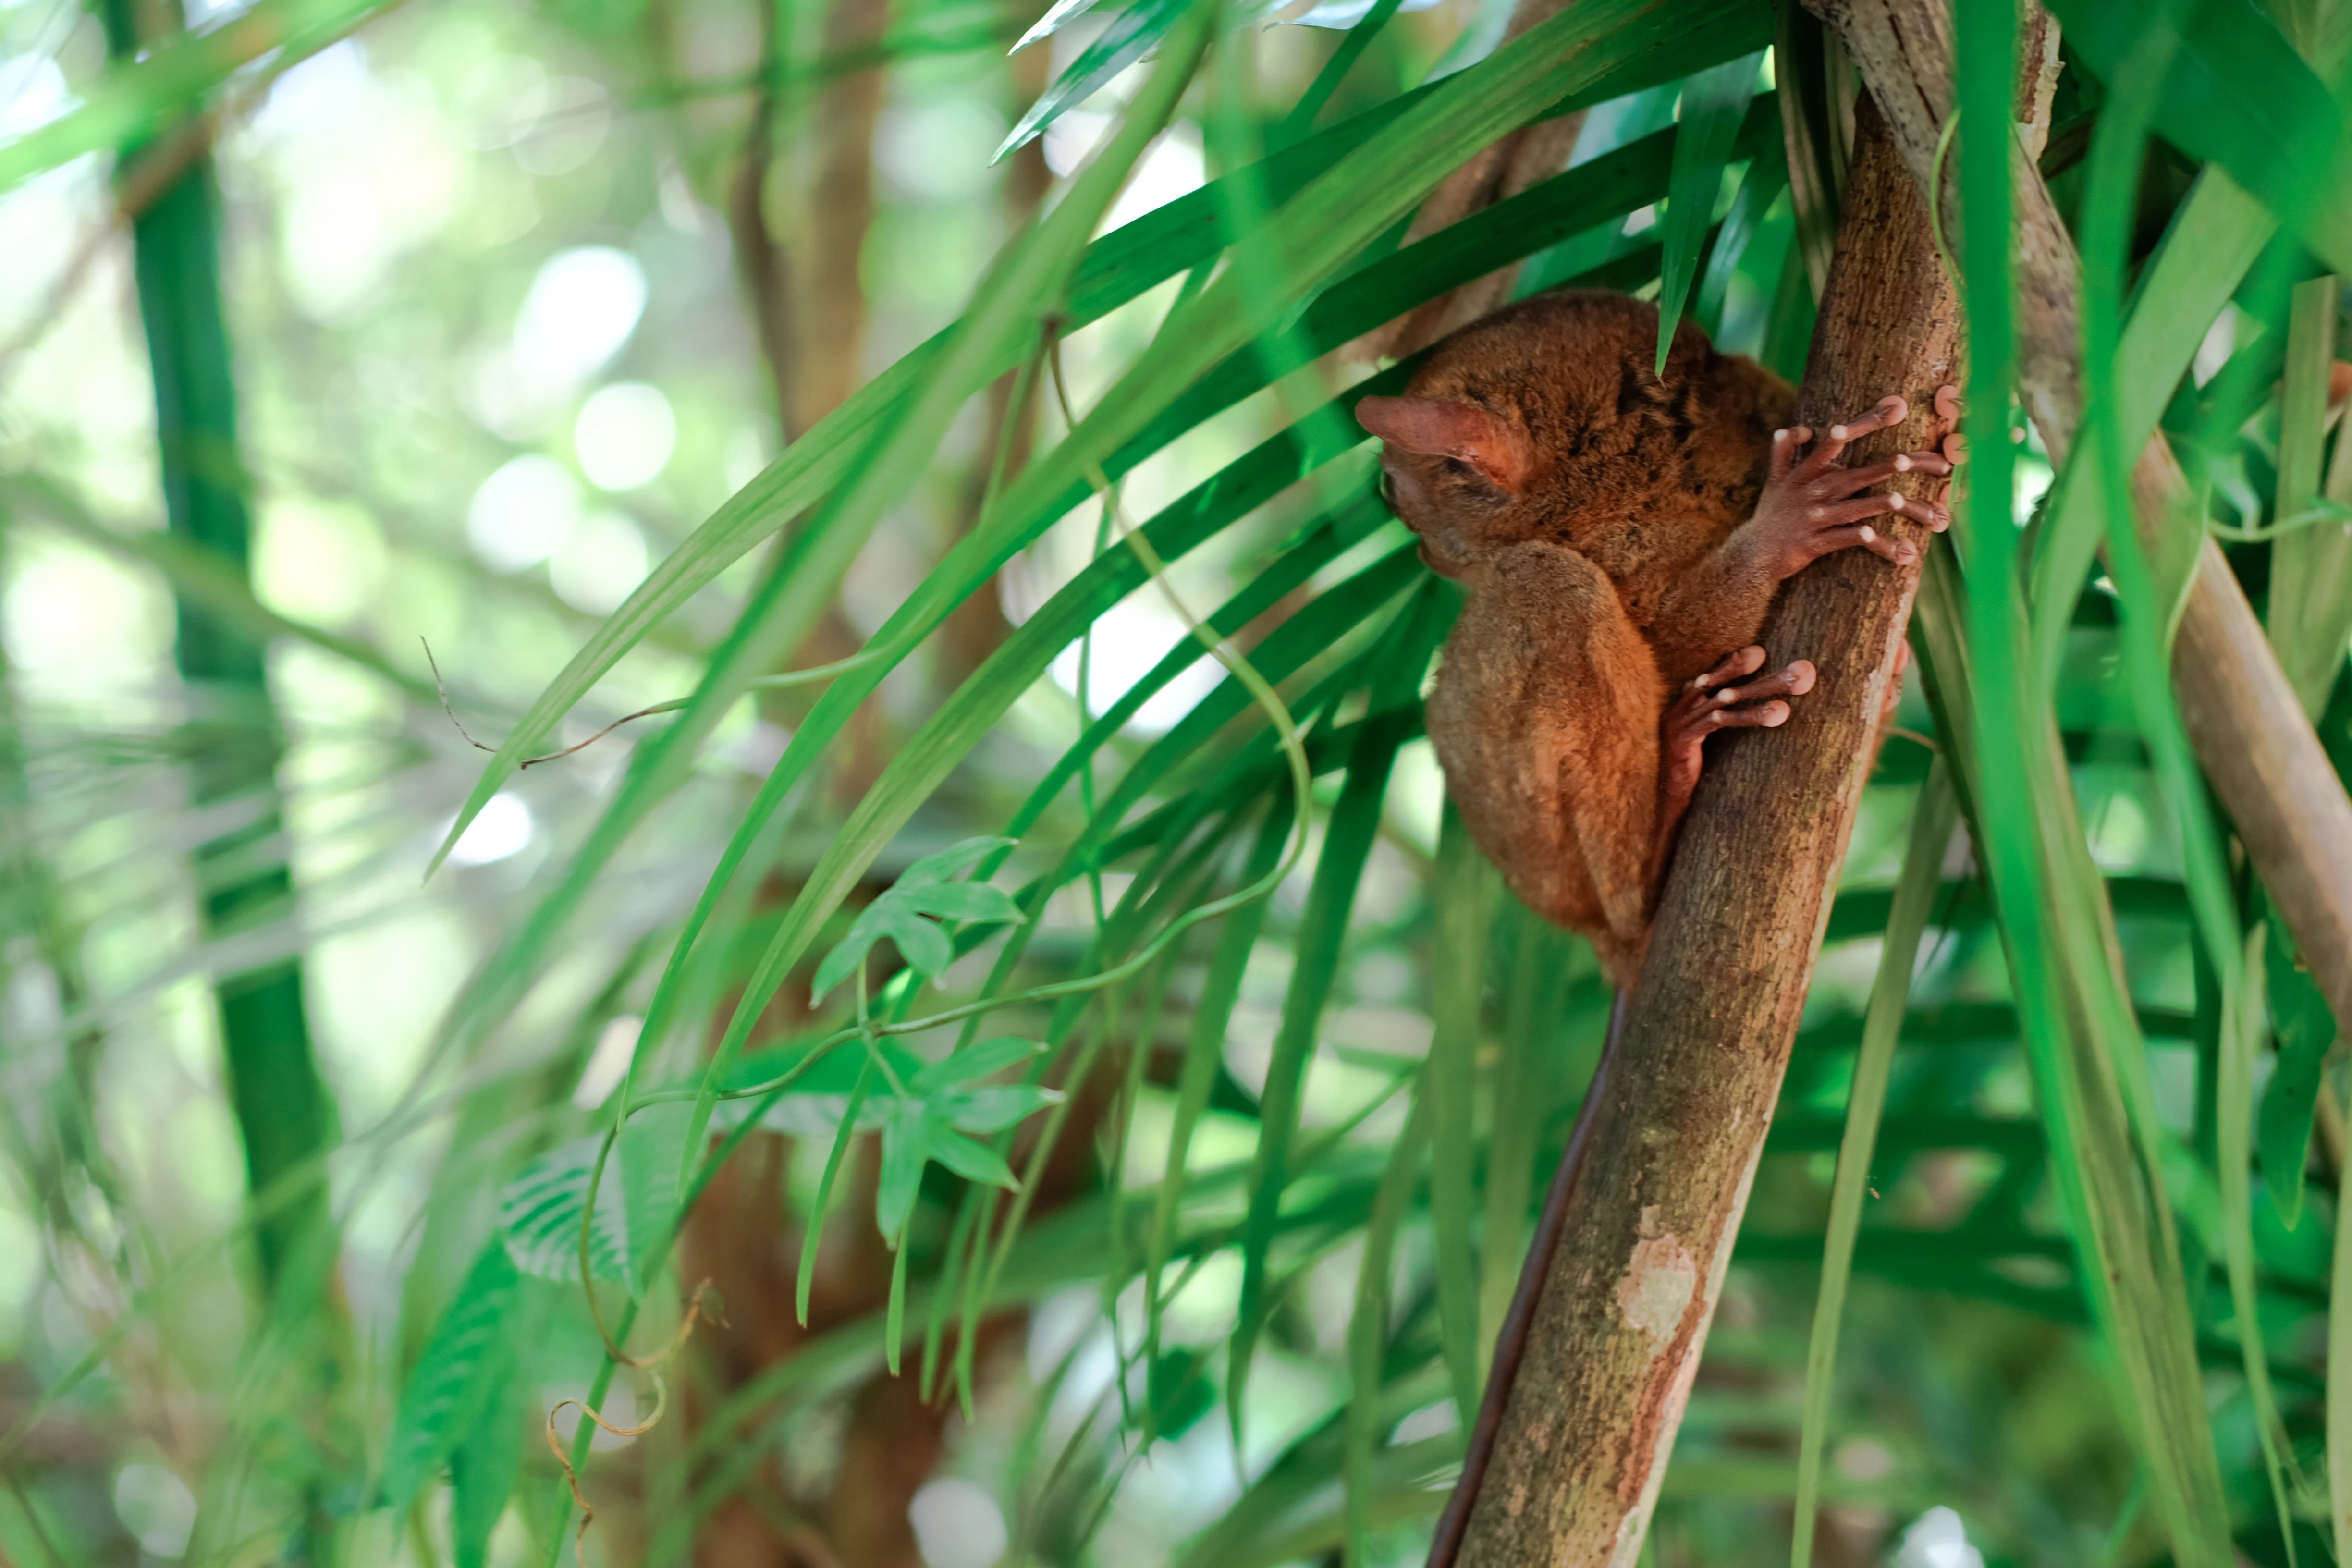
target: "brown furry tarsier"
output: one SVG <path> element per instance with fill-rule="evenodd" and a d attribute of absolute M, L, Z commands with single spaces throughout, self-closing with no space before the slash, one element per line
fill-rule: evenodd
<path fill-rule="evenodd" d="M 1821 555 L 1859 545 L 1901 565 L 1916 558 L 1915 545 L 1879 534 L 1864 520 L 1892 512 L 1944 530 L 1944 506 L 1868 490 L 1900 471 L 1950 475 L 1948 455 L 1921 451 L 1855 469 L 1836 465 L 1844 445 L 1908 416 L 1899 396 L 1840 426 L 1800 459 L 1812 431 L 1792 427 L 1794 390 L 1750 360 L 1718 353 L 1694 325 L 1676 330 L 1664 377 L 1655 374 L 1656 309 L 1617 293 L 1569 291 L 1532 297 L 1439 342 L 1402 397 L 1365 397 L 1356 407 L 1360 425 L 1384 441 L 1385 492 L 1396 514 L 1420 535 L 1423 560 L 1468 591 L 1427 704 L 1427 730 L 1469 833 L 1531 911 L 1592 940 L 1607 978 L 1622 989 L 1638 972 L 1672 839 L 1699 777 L 1703 740 L 1727 726 L 1778 727 L 1817 673 L 1805 659 L 1750 681 L 1766 661 L 1756 639 L 1777 585 Z M 1937 393 L 1938 415 L 1957 417 L 1956 393 Z"/>

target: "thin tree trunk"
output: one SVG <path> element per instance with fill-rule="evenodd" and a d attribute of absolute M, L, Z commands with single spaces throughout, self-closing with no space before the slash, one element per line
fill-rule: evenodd
<path fill-rule="evenodd" d="M 1789 583 L 1762 637 L 1774 665 L 1802 656 L 1816 664 L 1820 680 L 1780 731 L 1716 741 L 1664 887 L 1649 955 L 1580 1120 L 1500 1349 L 1465 1473 L 1432 1550 L 1433 1568 L 1628 1568 L 1635 1562 L 1696 1369 L 1785 1070 L 1833 887 L 1868 771 L 1874 734 L 1919 574 L 1851 550 L 1822 559 Z M 1800 401 L 1800 419 L 1819 428 L 1899 391 L 1915 410 L 1906 426 L 1860 445 L 1855 465 L 1932 443 L 1934 392 L 1957 377 L 1957 307 L 1934 248 L 1925 205 L 1874 108 L 1861 106 L 1842 226 Z"/>
<path fill-rule="evenodd" d="M 1512 132 L 1475 156 L 1434 189 L 1418 210 L 1402 243 L 1412 244 L 1561 172 L 1568 164 L 1586 117 L 1581 110 Z M 1509 301 L 1523 263 L 1516 262 L 1436 298 L 1349 344 L 1347 356 L 1367 360 L 1412 354 Z M 1571 0 L 1518 0 L 1504 35 L 1506 42 L 1558 15 Z"/>
<path fill-rule="evenodd" d="M 159 189 L 147 175 L 123 192 L 124 207 L 140 203 L 131 225 L 138 300 L 153 374 L 162 489 L 169 530 L 247 572 L 251 528 L 220 279 L 217 194 L 205 141 L 165 142 L 162 169 L 179 168 Z M 334 1247 L 323 1172 L 313 1164 L 337 1140 L 335 1108 L 317 1068 L 304 1003 L 299 957 L 216 977 L 214 986 L 230 1097 L 244 1147 L 249 1194 L 268 1199 L 254 1224 L 263 1284 L 272 1297 L 289 1289 L 331 1293 Z M 186 692 L 191 804 L 236 824 L 194 852 L 205 934 L 215 939 L 290 917 L 295 901 L 275 774 L 284 742 L 267 679 L 265 645 L 184 596 L 176 600 L 175 658 Z M 142 43 L 129 0 L 111 0 L 100 10 L 112 57 L 131 59 Z"/>
<path fill-rule="evenodd" d="M 1035 416 L 1043 388 L 1034 375 L 1018 407 L 1013 395 L 1023 378 L 1017 371 L 1000 377 L 987 392 L 983 439 L 965 475 L 956 521 L 958 535 L 968 533 L 980 524 L 1000 451 L 1004 458 L 1001 484 L 1009 485 L 1026 466 L 1034 439 Z M 942 626 L 937 679 L 943 689 L 958 686 L 980 668 L 1012 632 L 998 589 L 1000 576 L 960 604 Z M 1054 175 L 1045 158 L 1045 139 L 1039 136 L 1024 144 L 1007 161 L 1003 190 L 1003 214 L 1006 235 L 1013 235 L 1034 219 L 1052 188 Z M 1011 114 L 1017 115 L 1046 90 L 1052 80 L 1051 51 L 1034 47 L 1010 57 Z"/>
<path fill-rule="evenodd" d="M 870 306 L 862 283 L 861 260 L 875 213 L 873 145 L 887 86 L 885 70 L 877 68 L 848 73 L 826 88 L 819 101 L 814 125 L 817 160 L 801 269 L 807 282 L 796 303 L 795 344 L 801 358 L 791 372 L 793 403 L 783 410 L 793 437 L 813 426 L 852 394 L 864 380 L 861 361 Z M 824 34 L 828 56 L 881 45 L 888 20 L 887 0 L 834 0 Z"/>
<path fill-rule="evenodd" d="M 2140 455 L 2131 478 L 2141 532 L 2160 575 L 2194 572 L 2177 637 L 2172 674 L 2176 698 L 2200 761 L 2340 1025 L 2352 1029 L 2352 804 L 2219 547 L 2183 525 L 2188 487 L 2165 437 L 2158 432 Z M 2081 416 L 2079 258 L 2037 170 L 2021 155 L 2016 162 L 2017 289 L 2021 387 L 2025 405 L 2053 459 L 2063 462 Z M 1943 0 L 1808 0 L 1842 37 L 1871 90 L 1889 108 L 1888 123 L 1906 163 L 1922 185 L 1931 177 L 1937 143 L 1951 112 L 1954 58 L 1950 17 Z M 1947 220 L 1958 216 L 1948 188 Z"/>

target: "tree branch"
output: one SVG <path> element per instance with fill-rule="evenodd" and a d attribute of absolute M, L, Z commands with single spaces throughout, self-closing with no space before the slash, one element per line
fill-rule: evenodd
<path fill-rule="evenodd" d="M 2340 1025 L 2352 1029 L 2352 805 L 2220 548 L 2179 523 L 2189 507 L 2187 482 L 2160 432 L 2147 442 L 2130 477 L 2141 534 L 2162 576 L 2194 572 L 2176 641 L 2172 673 L 2176 700 L 2202 765 Z M 2016 272 L 2021 389 L 2025 406 L 2053 460 L 2063 464 L 2081 417 L 2079 258 L 2037 169 L 2021 155 L 2016 173 Z M 1925 187 L 1951 106 L 1954 58 L 1949 14 L 1942 0 L 1807 0 L 1840 35 L 1881 103 L 1906 164 Z M 1957 219 L 1957 205 L 1946 192 L 1947 226 Z"/>
<path fill-rule="evenodd" d="M 1624 1568 L 1634 1562 L 1684 1410 L 1779 1092 L 1918 575 L 1857 549 L 1825 557 L 1788 584 L 1763 637 L 1772 664 L 1811 658 L 1820 680 L 1780 731 L 1718 738 L 1683 828 L 1643 972 L 1581 1119 L 1515 1311 L 1473 1439 L 1464 1479 L 1440 1526 L 1432 1568 L 1459 1561 L 1484 1568 Z M 1906 425 L 1858 445 L 1855 465 L 1932 444 L 1935 389 L 1956 379 L 1958 311 L 1932 242 L 1926 207 L 1881 119 L 1867 102 L 1860 109 L 1845 210 L 1800 401 L 1800 419 L 1819 428 L 1899 391 L 1915 410 Z"/>

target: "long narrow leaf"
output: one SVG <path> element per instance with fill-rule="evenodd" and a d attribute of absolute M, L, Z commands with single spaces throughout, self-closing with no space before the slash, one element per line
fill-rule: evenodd
<path fill-rule="evenodd" d="M 1294 964 L 1261 1096 L 1261 1122 L 1250 1182 L 1250 1204 L 1243 1244 L 1243 1282 L 1227 1374 L 1229 1414 L 1238 1430 L 1252 1357 L 1267 1308 L 1267 1253 L 1290 1174 L 1289 1151 L 1297 1125 L 1305 1071 L 1315 1047 L 1362 871 L 1375 837 L 1401 731 L 1393 717 L 1366 722 L 1349 761 L 1347 779 L 1322 842 L 1296 944 Z M 1371 713 L 1391 716 L 1418 691 L 1430 658 L 1451 616 L 1451 608 L 1433 582 L 1398 615 L 1372 684 Z"/>
<path fill-rule="evenodd" d="M 1428 1106 L 1431 1219 L 1442 1342 L 1464 1430 L 1475 1420 L 1479 1400 L 1479 1309 L 1476 1264 L 1472 1235 L 1477 1152 L 1474 1134 L 1472 1100 L 1482 1039 L 1481 1018 L 1487 940 L 1500 886 L 1495 872 L 1470 839 L 1466 826 L 1450 805 L 1442 821 L 1433 895 L 1437 926 L 1432 958 L 1433 1037 L 1423 1076 L 1422 1099 Z"/>
<path fill-rule="evenodd" d="M 1696 275 L 1701 244 L 1713 223 L 1714 208 L 1737 132 L 1753 93 L 1762 57 L 1760 51 L 1702 71 L 1689 79 L 1683 91 L 1675 143 L 1673 176 L 1663 221 L 1664 262 L 1659 303 L 1660 323 L 1655 369 L 1663 376 L 1672 342 Z"/>
<path fill-rule="evenodd" d="M 1810 1339 L 1793 1520 L 1792 1568 L 1809 1568 L 1843 1307 L 1895 1047 L 1901 1031 L 1920 941 L 1933 908 L 1938 872 L 1958 811 L 1948 768 L 1939 759 L 1921 790 L 1886 931 L 1853 1080 L 1832 1189 L 1822 1276 Z"/>

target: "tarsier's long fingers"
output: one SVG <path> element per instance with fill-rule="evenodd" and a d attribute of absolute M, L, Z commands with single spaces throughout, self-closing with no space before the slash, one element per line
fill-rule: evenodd
<path fill-rule="evenodd" d="M 1750 675 L 1762 667 L 1767 656 L 1761 647 L 1752 645 L 1726 657 L 1712 669 L 1692 679 L 1685 688 L 1689 693 L 1699 694 Z"/>
<path fill-rule="evenodd" d="M 1938 445 L 1942 455 L 1950 463 L 1956 466 L 1965 461 L 1966 443 L 1958 427 L 1962 413 L 1962 404 L 1958 387 L 1948 384 L 1938 387 L 1934 398 L 1934 406 L 1937 417 L 1949 428 Z"/>
<path fill-rule="evenodd" d="M 1760 647 L 1750 646 L 1728 657 L 1709 672 L 1693 679 L 1667 716 L 1665 739 L 1669 752 L 1681 754 L 1686 766 L 1696 769 L 1698 745 L 1707 735 L 1726 727 L 1778 727 L 1788 720 L 1792 710 L 1782 698 L 1804 695 L 1817 683 L 1815 666 L 1802 658 L 1754 680 L 1744 679 L 1762 668 L 1766 655 Z"/>
<path fill-rule="evenodd" d="M 1807 537 L 1801 545 L 1811 561 L 1846 548 L 1862 547 L 1896 565 L 1906 565 L 1918 559 L 1918 548 L 1908 542 L 1892 538 L 1864 523 L 1852 526 L 1823 528 Z M 1840 510 L 1872 505 L 1875 510 L 1863 515 L 1881 515 L 1895 510 L 1902 498 L 1877 496 L 1843 504 L 1843 508 L 1821 509 L 1834 516 Z"/>
<path fill-rule="evenodd" d="M 1824 529 L 1853 524 L 1871 518 L 1903 511 L 1904 498 L 1885 492 L 1875 492 L 1840 501 L 1815 505 L 1808 509 L 1806 516 L 1809 522 Z"/>
<path fill-rule="evenodd" d="M 1847 445 L 1867 435 L 1898 425 L 1908 417 L 1909 404 L 1898 395 L 1890 395 L 1867 413 L 1848 421 L 1831 426 L 1821 441 L 1794 471 L 1800 481 L 1808 481 L 1829 472 Z M 1800 438 L 1810 438 L 1811 431 L 1804 431 Z"/>
<path fill-rule="evenodd" d="M 1939 530 L 1949 525 L 1949 512 L 1944 509 L 1953 489 L 1949 472 L 1966 460 L 1966 443 L 1958 427 L 1962 414 L 1962 401 L 1957 385 L 1948 384 L 1938 387 L 1934 398 L 1934 408 L 1937 417 L 1948 429 L 1938 444 L 1938 449 L 1948 467 L 1941 482 L 1933 487 L 1927 500 L 1937 509 L 1941 521 L 1930 520 L 1930 526 Z"/>
<path fill-rule="evenodd" d="M 1802 426 L 1775 431 L 1772 437 L 1767 482 L 1777 484 L 1785 481 L 1790 474 L 1797 447 L 1812 437 L 1811 429 Z"/>
<path fill-rule="evenodd" d="M 1807 487 L 1809 494 L 1825 502 L 1838 497 L 1849 497 L 1903 473 L 1918 472 L 1943 478 L 1953 472 L 1950 463 L 1934 452 L 1904 453 L 1880 463 L 1855 469 L 1832 469 Z M 1850 510 L 1834 506 L 1812 508 L 1812 513 L 1823 521 L 1849 522 L 1885 513 L 1906 516 L 1939 532 L 1949 525 L 1949 514 L 1939 503 L 1940 494 L 1923 500 L 1895 495 L 1875 495 L 1865 498 L 1884 503 L 1861 510 Z"/>
<path fill-rule="evenodd" d="M 1849 496 L 1901 474 L 1918 472 L 1938 477 L 1948 476 L 1953 470 L 1951 464 L 1936 452 L 1923 451 L 1898 455 L 1892 458 L 1863 468 L 1833 469 L 1808 487 L 1809 494 L 1819 500 L 1831 500 Z"/>
<path fill-rule="evenodd" d="M 1798 659 L 1781 669 L 1739 686 L 1727 688 L 1717 693 L 1714 700 L 1720 708 L 1727 708 L 1769 698 L 1803 695 L 1811 690 L 1817 680 L 1817 669 L 1809 660 Z"/>

